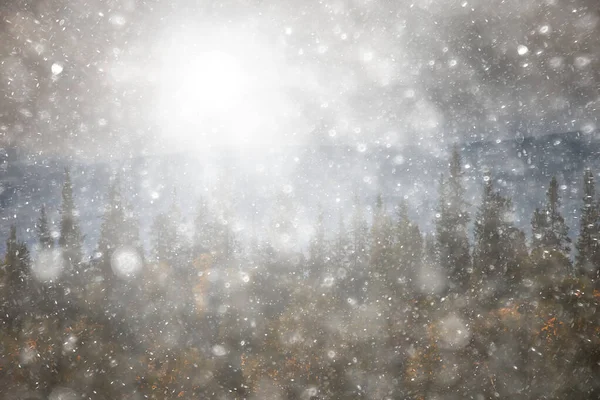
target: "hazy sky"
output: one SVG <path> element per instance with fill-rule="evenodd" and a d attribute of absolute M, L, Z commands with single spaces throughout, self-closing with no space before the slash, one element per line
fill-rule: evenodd
<path fill-rule="evenodd" d="M 399 146 L 420 141 L 427 147 L 458 138 L 491 138 L 579 129 L 590 132 L 595 130 L 599 104 L 600 8 L 596 0 L 440 0 L 392 1 L 360 0 L 334 1 L 136 1 L 14 0 L 0 4 L 0 88 L 1 92 L 0 128 L 4 138 L 29 151 L 49 151 L 101 159 L 168 150 L 180 151 L 233 142 L 245 145 L 328 143 Z"/>

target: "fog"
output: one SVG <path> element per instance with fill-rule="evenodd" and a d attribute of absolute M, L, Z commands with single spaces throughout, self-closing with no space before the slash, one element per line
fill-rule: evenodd
<path fill-rule="evenodd" d="M 600 8 L 595 0 L 419 0 L 413 1 L 339 0 L 326 1 L 202 0 L 17 0 L 0 2 L 0 321 L 0 399 L 98 400 L 233 399 L 304 400 L 351 399 L 596 399 L 600 397 L 600 196 L 596 194 L 594 173 L 600 170 L 598 117 L 600 72 Z"/>
<path fill-rule="evenodd" d="M 580 130 L 591 132 L 596 128 L 598 51 L 600 47 L 598 6 L 592 1 L 426 1 L 404 2 L 357 1 L 272 3 L 257 1 L 192 2 L 92 1 L 15 1 L 2 4 L 1 48 L 3 104 L 1 118 L 4 139 L 26 149 L 94 160 L 164 152 L 193 151 L 211 146 L 253 145 L 255 152 L 267 145 L 302 145 L 318 143 L 401 146 L 419 140 L 423 146 L 434 148 L 461 140 L 496 139 Z"/>

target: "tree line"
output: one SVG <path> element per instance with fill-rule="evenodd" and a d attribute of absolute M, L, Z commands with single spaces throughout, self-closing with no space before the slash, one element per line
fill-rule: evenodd
<path fill-rule="evenodd" d="M 452 150 L 447 171 L 439 179 L 439 202 L 433 213 L 435 232 L 425 235 L 411 218 L 406 201 L 391 208 L 378 195 L 369 219 L 358 197 L 348 219 L 341 215 L 335 232 L 328 232 L 324 211 L 320 209 L 306 253 L 275 244 L 287 238 L 294 229 L 282 203 L 269 240 L 240 243 L 231 227 L 232 211 L 226 207 L 216 210 L 201 199 L 194 221 L 195 229 L 191 242 L 179 227 L 183 217 L 174 194 L 170 208 L 156 217 L 151 230 L 152 250 L 145 254 L 134 206 L 122 195 L 119 175 L 110 181 L 96 250 L 89 260 L 83 256 L 83 238 L 69 171 L 65 171 L 58 235 L 54 235 L 44 206 L 35 227 L 38 241 L 34 258 L 11 225 L 0 278 L 2 325 L 0 344 L 5 355 L 0 363 L 4 396 L 27 392 L 42 396 L 81 395 L 94 399 L 125 398 L 258 398 L 331 399 L 352 397 L 425 399 L 443 395 L 471 398 L 597 398 L 600 389 L 595 378 L 600 371 L 600 325 L 596 315 L 600 292 L 598 273 L 600 266 L 600 207 L 591 170 L 584 171 L 579 233 L 573 245 L 562 213 L 559 181 L 552 177 L 547 188 L 545 203 L 533 211 L 530 238 L 514 224 L 512 200 L 495 186 L 492 174 L 484 176 L 481 200 L 474 216 L 466 199 L 462 161 L 457 147 Z"/>

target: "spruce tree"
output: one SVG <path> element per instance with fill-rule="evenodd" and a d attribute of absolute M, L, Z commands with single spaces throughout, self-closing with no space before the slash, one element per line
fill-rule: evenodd
<path fill-rule="evenodd" d="M 543 210 L 538 207 L 536 207 L 533 214 L 531 222 L 532 228 L 532 250 L 535 251 L 541 248 L 544 244 L 544 233 L 548 228 L 548 222 L 546 214 Z"/>
<path fill-rule="evenodd" d="M 145 260 L 144 247 L 140 235 L 139 216 L 131 203 L 124 199 L 123 198 L 122 204 L 124 212 L 123 232 L 122 236 L 124 244 L 136 250 L 141 258 Z"/>
<path fill-rule="evenodd" d="M 234 233 L 231 228 L 231 221 L 233 221 L 232 213 L 228 206 L 221 204 L 222 209 L 211 209 L 205 199 L 200 198 L 194 221 L 194 232 L 192 248 L 191 252 L 193 257 L 197 257 L 203 254 L 209 253 L 213 255 L 213 260 L 220 263 L 227 263 L 232 261 L 235 254 L 239 252 L 239 247 Z"/>
<path fill-rule="evenodd" d="M 37 263 L 57 263 L 60 259 L 60 254 L 54 249 L 55 243 L 51 233 L 46 211 L 45 205 L 42 205 L 40 212 L 40 216 L 36 224 L 36 231 L 38 239 L 39 251 L 37 255 L 38 258 Z M 44 282 L 44 283 L 40 290 L 42 297 L 42 303 L 40 308 L 48 312 L 52 311 L 54 305 L 60 301 L 59 294 L 59 290 L 54 279 Z"/>
<path fill-rule="evenodd" d="M 106 284 L 109 286 L 114 277 L 114 273 L 110 262 L 115 251 L 119 249 L 125 249 L 128 251 L 135 251 L 140 258 L 143 258 L 143 250 L 139 234 L 139 225 L 133 209 L 126 201 L 121 192 L 121 179 L 118 173 L 112 179 L 110 183 L 105 204 L 100 231 L 100 237 L 98 243 L 98 252 L 100 256 L 96 261 Z"/>
<path fill-rule="evenodd" d="M 54 248 L 54 240 L 52 236 L 48 221 L 47 216 L 45 205 L 42 205 L 40 212 L 40 216 L 38 219 L 36 226 L 36 230 L 41 251 L 42 250 L 48 250 Z"/>
<path fill-rule="evenodd" d="M 25 244 L 17 239 L 17 229 L 15 225 L 11 225 L 9 236 L 6 243 L 6 253 L 4 262 L 8 277 L 8 285 L 17 292 L 24 291 L 26 287 L 29 274 L 29 252 L 28 252 Z"/>
<path fill-rule="evenodd" d="M 423 241 L 424 243 L 423 247 L 424 255 L 424 262 L 431 265 L 439 264 L 439 258 L 437 254 L 437 240 L 435 236 L 431 234 L 426 234 Z"/>
<path fill-rule="evenodd" d="M 391 286 L 388 284 L 396 274 L 394 272 L 399 267 L 395 255 L 394 239 L 392 222 L 383 203 L 382 196 L 378 194 L 375 207 L 371 232 L 371 244 L 372 242 L 370 257 L 370 287 L 373 301 L 380 296 L 385 296 L 386 298 L 393 294 L 391 290 Z"/>
<path fill-rule="evenodd" d="M 448 179 L 444 180 L 443 175 L 440 181 L 440 202 L 438 210 L 439 216 L 436 220 L 437 250 L 440 266 L 446 275 L 450 291 L 459 291 L 465 289 L 470 279 L 471 264 L 467 225 L 469 221 L 468 204 L 465 199 L 465 189 L 463 185 L 463 174 L 461 157 L 456 146 L 453 149 L 449 164 L 449 172 Z"/>
<path fill-rule="evenodd" d="M 123 244 L 136 250 L 141 258 L 144 259 L 144 249 L 140 234 L 139 216 L 133 203 L 137 195 L 135 192 L 134 188 L 125 186 L 125 189 L 135 198 L 132 200 L 128 200 L 126 195 L 119 193 L 121 199 L 120 204 L 122 208 L 122 213 L 123 217 L 121 237 Z M 115 185 L 119 185 L 120 188 L 124 181 L 120 179 L 120 175 L 117 175 Z"/>
<path fill-rule="evenodd" d="M 550 182 L 546 195 L 546 203 L 543 209 L 536 209 L 532 218 L 532 257 L 539 273 L 550 278 L 555 278 L 568 274 L 570 267 L 569 253 L 571 240 L 568 235 L 568 228 L 560 211 L 561 202 L 557 179 L 553 177 Z"/>
<path fill-rule="evenodd" d="M 104 213 L 100 230 L 100 236 L 98 246 L 98 250 L 100 257 L 98 261 L 102 276 L 107 283 L 112 280 L 113 274 L 111 267 L 111 258 L 115 250 L 124 244 L 123 231 L 125 227 L 124 223 L 125 218 L 120 189 L 120 180 L 119 176 L 115 176 L 109 188 L 108 196 L 106 201 Z"/>
<path fill-rule="evenodd" d="M 152 244 L 153 253 L 152 253 L 154 261 L 174 266 L 176 262 L 178 247 L 178 241 L 177 228 L 173 220 L 168 213 L 163 212 L 157 215 L 152 226 Z"/>
<path fill-rule="evenodd" d="M 482 199 L 482 202 L 478 210 L 474 224 L 474 231 L 475 239 L 473 255 L 474 272 L 481 278 L 490 277 L 503 273 L 503 253 L 502 255 L 504 235 L 509 225 L 505 219 L 505 214 L 510 211 L 511 204 L 510 200 L 501 196 L 499 192 L 495 191 L 490 177 L 486 177 Z"/>
<path fill-rule="evenodd" d="M 445 272 L 441 270 L 439 260 L 437 238 L 435 235 L 429 234 L 424 237 L 423 253 L 423 260 L 418 264 L 417 273 L 415 277 L 414 286 L 420 293 L 425 295 L 438 294 L 442 293 L 446 288 Z"/>
<path fill-rule="evenodd" d="M 82 261 L 82 244 L 83 238 L 79 226 L 73 193 L 73 189 L 69 170 L 65 168 L 65 179 L 62 191 L 62 201 L 61 212 L 59 244 L 62 250 L 66 268 L 70 273 L 74 272 L 80 265 Z"/>
<path fill-rule="evenodd" d="M 231 175 L 231 170 L 228 166 L 219 172 L 220 174 L 213 202 L 216 219 L 216 235 L 217 241 L 215 250 L 216 260 L 219 264 L 231 266 L 237 256 L 240 252 L 240 247 L 234 230 L 235 212 L 234 192 L 235 180 Z M 289 200 L 292 200 L 290 196 Z"/>
<path fill-rule="evenodd" d="M 394 232 L 395 259 L 398 267 L 395 272 L 394 276 L 390 277 L 390 283 L 393 282 L 397 287 L 399 283 L 403 283 L 401 290 L 405 291 L 409 283 L 414 281 L 418 276 L 421 265 L 423 254 L 423 239 L 418 225 L 410 220 L 408 213 L 408 206 L 406 202 L 402 201 L 397 208 Z"/>
<path fill-rule="evenodd" d="M 507 240 L 506 247 L 511 250 L 506 252 L 506 256 L 507 270 L 505 275 L 509 291 L 514 293 L 519 290 L 519 285 L 525 277 L 531 276 L 531 265 L 529 251 L 527 245 L 527 241 L 525 233 L 521 229 L 511 226 L 506 233 Z"/>
<path fill-rule="evenodd" d="M 355 195 L 353 209 L 353 213 L 351 223 L 351 267 L 355 272 L 362 273 L 368 262 L 369 256 L 369 246 L 368 233 L 369 229 L 364 214 L 362 206 L 357 195 Z"/>
<path fill-rule="evenodd" d="M 31 311 L 30 292 L 31 287 L 30 276 L 30 257 L 29 252 L 25 243 L 18 240 L 17 235 L 17 229 L 15 225 L 11 225 L 9 236 L 6 243 L 6 252 L 4 260 L 4 269 L 7 275 L 6 280 L 7 290 L 5 291 L 4 308 L 6 321 L 9 329 L 18 329 L 20 323 L 27 312 Z"/>
<path fill-rule="evenodd" d="M 200 254 L 209 253 L 216 251 L 216 243 L 218 228 L 214 217 L 211 213 L 209 206 L 205 199 L 201 198 L 198 203 L 198 206 L 196 212 L 196 216 L 194 220 L 194 237 L 193 252 L 195 257 L 199 256 Z"/>
<path fill-rule="evenodd" d="M 325 266 L 327 254 L 328 253 L 325 242 L 324 212 L 320 206 L 315 227 L 315 232 L 309 244 L 309 257 L 308 261 L 310 266 L 313 270 L 322 270 Z"/>
<path fill-rule="evenodd" d="M 342 268 L 347 268 L 349 264 L 350 260 L 349 261 L 351 247 L 350 246 L 350 239 L 344 222 L 344 218 L 341 210 L 339 214 L 337 234 L 335 240 L 333 244 L 332 253 L 333 261 L 336 266 Z"/>
<path fill-rule="evenodd" d="M 579 272 L 592 278 L 596 277 L 598 256 L 600 256 L 598 246 L 599 233 L 598 230 L 598 206 L 596 202 L 595 186 L 593 172 L 589 169 L 584 170 L 583 187 L 583 204 L 581 208 L 580 219 L 580 227 L 579 234 L 576 245 L 577 252 L 576 261 L 576 266 Z"/>
<path fill-rule="evenodd" d="M 154 261 L 167 264 L 172 267 L 180 267 L 188 256 L 189 244 L 186 247 L 185 239 L 182 234 L 180 227 L 183 221 L 181 211 L 178 203 L 176 191 L 173 190 L 171 205 L 166 211 L 162 212 L 156 216 L 153 224 L 151 233 L 152 241 L 152 256 Z"/>
<path fill-rule="evenodd" d="M 478 210 L 474 224 L 474 231 L 475 241 L 473 253 L 473 262 L 474 270 L 473 279 L 474 289 L 478 291 L 483 298 L 493 301 L 495 297 L 503 294 L 510 286 L 517 270 L 517 249 L 513 246 L 518 238 L 515 228 L 508 218 L 508 214 L 512 209 L 512 202 L 507 198 L 502 196 L 498 191 L 494 190 L 491 178 L 487 177 L 484 186 L 482 202 Z"/>
<path fill-rule="evenodd" d="M 235 259 L 236 255 L 240 253 L 240 246 L 232 227 L 234 219 L 233 211 L 227 207 L 221 211 L 221 216 L 218 221 L 216 227 L 217 236 L 216 251 L 217 260 L 224 265 L 230 265 Z"/>
<path fill-rule="evenodd" d="M 293 197 L 289 194 L 283 193 L 279 193 L 276 197 L 273 212 L 271 225 L 269 234 L 271 245 L 275 248 L 285 252 L 291 252 L 298 243 L 298 227 L 297 223 L 298 209 Z"/>
<path fill-rule="evenodd" d="M 330 249 L 331 255 L 331 264 L 333 272 L 338 279 L 337 288 L 337 298 L 345 304 L 348 298 L 357 299 L 357 292 L 361 290 L 359 286 L 362 282 L 356 278 L 360 277 L 352 269 L 351 263 L 352 251 L 352 240 L 346 227 L 342 210 L 340 209 L 338 219 L 338 228 Z"/>

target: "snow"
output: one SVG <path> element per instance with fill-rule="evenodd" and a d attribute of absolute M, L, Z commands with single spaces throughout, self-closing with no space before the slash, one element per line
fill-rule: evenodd
<path fill-rule="evenodd" d="M 518 45 L 517 47 L 517 51 L 520 56 L 522 56 L 526 55 L 529 51 L 528 47 L 524 45 Z"/>
<path fill-rule="evenodd" d="M 63 65 L 59 63 L 53 63 L 51 67 L 51 71 L 54 76 L 60 75 L 63 71 Z"/>
<path fill-rule="evenodd" d="M 110 259 L 112 271 L 119 277 L 123 279 L 131 279 L 141 272 L 143 265 L 142 259 L 137 250 L 131 247 L 120 247 L 114 251 Z"/>
<path fill-rule="evenodd" d="M 293 2 L 201 1 L 161 2 L 90 2 L 38 0 L 0 3 L 0 91 L 4 99 L 0 107 L 0 256 L 0 399 L 96 400 L 162 398 L 326 399 L 341 398 L 599 398 L 600 386 L 596 384 L 600 253 L 594 243 L 600 232 L 600 202 L 592 176 L 600 171 L 598 68 L 600 64 L 600 21 L 595 0 L 502 1 L 459 0 Z"/>
<path fill-rule="evenodd" d="M 228 350 L 222 345 L 216 345 L 212 347 L 212 352 L 215 356 L 220 357 L 222 357 L 228 354 Z"/>
<path fill-rule="evenodd" d="M 34 276 L 38 281 L 45 282 L 49 282 L 56 281 L 61 275 L 64 269 L 64 260 L 62 251 L 57 248 L 52 249 L 43 249 L 39 251 L 31 266 L 31 270 Z"/>

